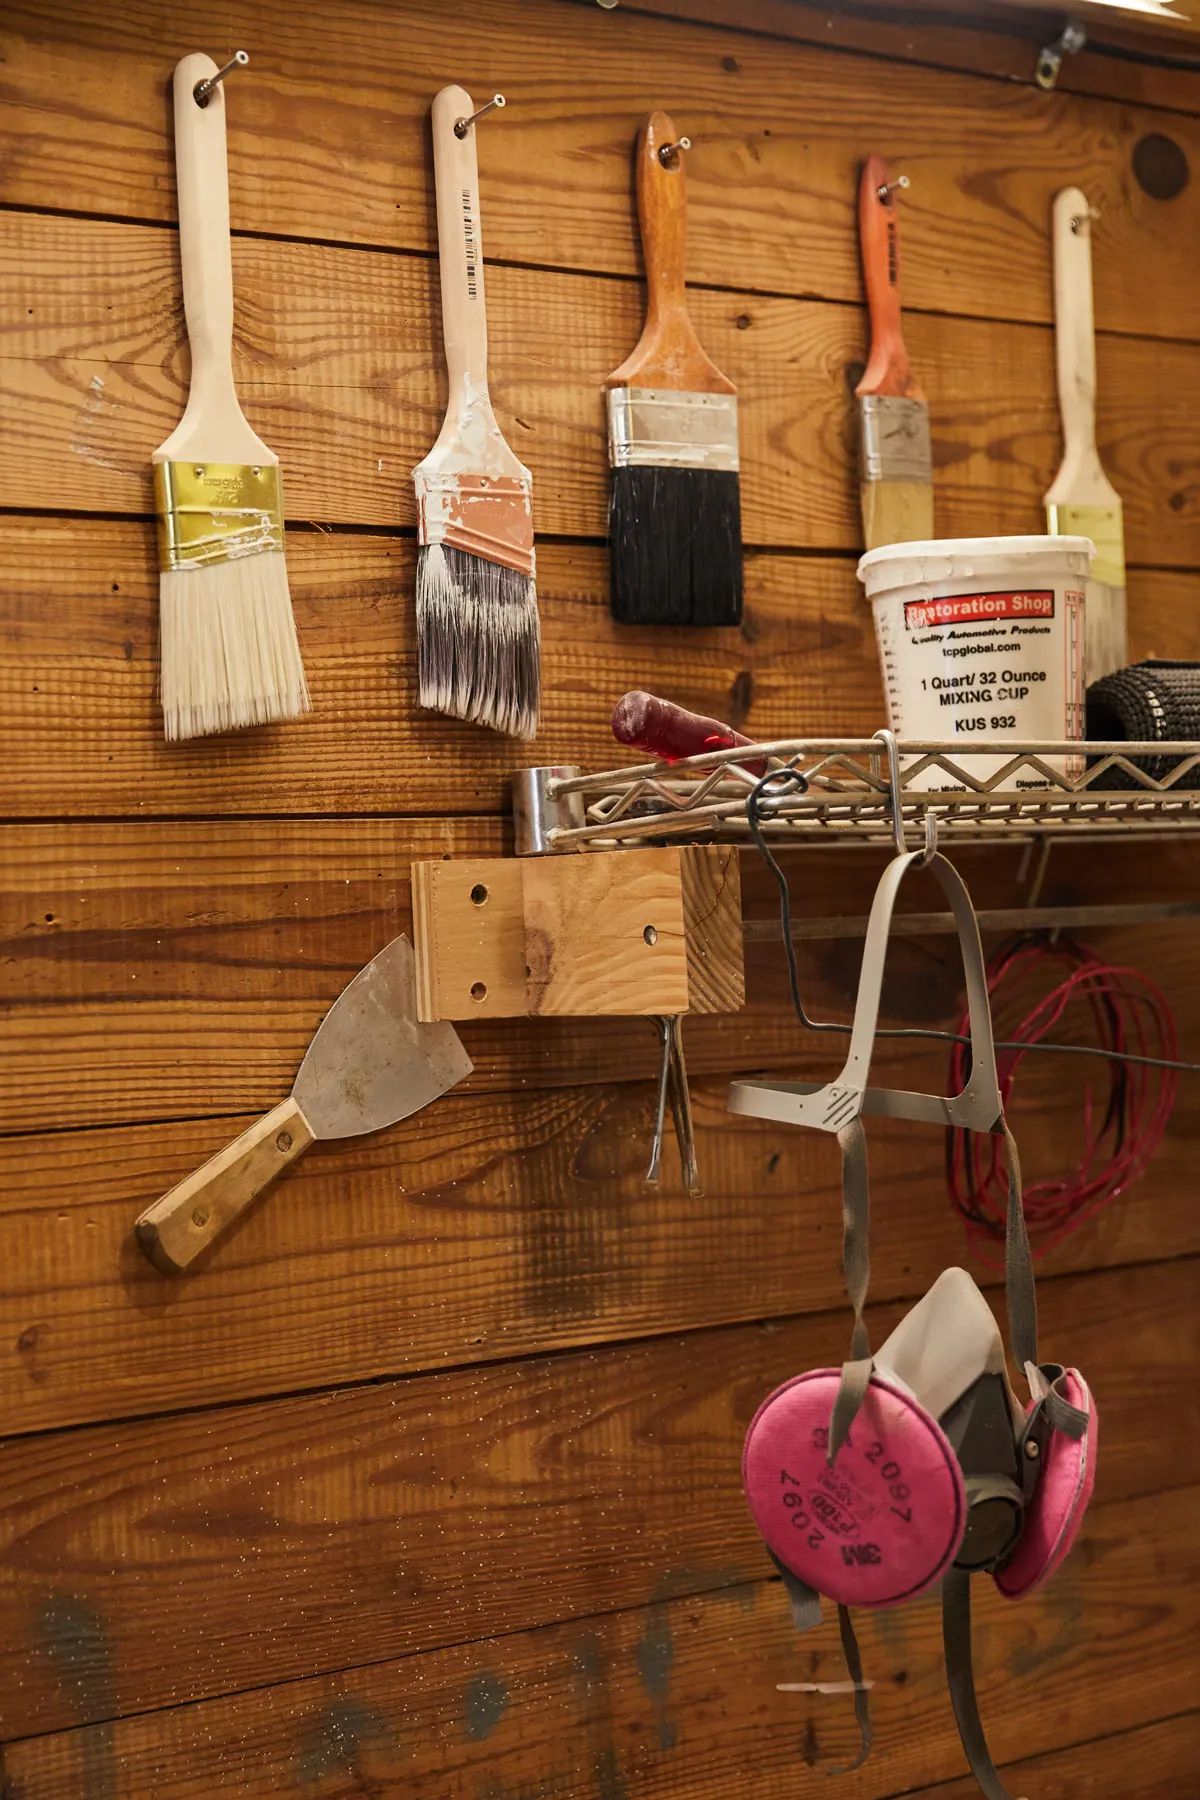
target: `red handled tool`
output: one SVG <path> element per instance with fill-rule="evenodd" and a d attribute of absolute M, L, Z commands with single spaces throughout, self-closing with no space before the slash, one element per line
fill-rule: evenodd
<path fill-rule="evenodd" d="M 667 761 L 675 762 L 710 751 L 732 749 L 753 742 L 727 724 L 692 712 L 672 702 L 642 691 L 630 691 L 618 701 L 612 716 L 612 729 L 615 740 Z M 766 772 L 766 760 L 757 759 L 742 766 L 759 777 Z"/>

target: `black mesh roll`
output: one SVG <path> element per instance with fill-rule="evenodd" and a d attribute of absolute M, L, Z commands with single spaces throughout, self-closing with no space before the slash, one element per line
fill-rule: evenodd
<path fill-rule="evenodd" d="M 1194 741 L 1200 738 L 1200 663 L 1150 660 L 1114 672 L 1089 686 L 1086 697 L 1086 737 L 1097 741 Z M 1137 767 L 1155 779 L 1162 779 L 1172 767 L 1175 758 L 1146 756 L 1131 759 Z M 1099 786 L 1133 788 L 1138 783 L 1120 770 L 1110 770 L 1100 778 Z"/>

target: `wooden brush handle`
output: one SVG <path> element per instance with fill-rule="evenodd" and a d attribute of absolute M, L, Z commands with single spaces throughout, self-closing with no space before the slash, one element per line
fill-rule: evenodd
<path fill-rule="evenodd" d="M 867 366 L 855 392 L 860 395 L 878 395 L 922 400 L 924 396 L 912 371 L 902 335 L 899 278 L 899 238 L 895 188 L 886 199 L 880 194 L 893 180 L 885 159 L 872 155 L 863 166 L 859 191 L 859 229 L 862 264 L 870 319 L 871 341 Z"/>
<path fill-rule="evenodd" d="M 455 123 L 473 113 L 473 102 L 465 89 L 456 85 L 443 88 L 432 102 L 432 126 L 444 342 L 452 407 L 456 397 L 487 390 L 487 337 L 476 140 L 477 127 L 472 125 L 461 139 L 454 132 Z"/>
<path fill-rule="evenodd" d="M 274 465 L 279 461 L 246 422 L 235 392 L 232 369 L 233 293 L 230 239 L 224 84 L 217 84 L 204 108 L 195 103 L 195 84 L 216 72 L 217 66 L 208 55 L 191 54 L 176 64 L 173 86 L 180 246 L 185 312 L 192 362 L 187 406 L 181 423 L 155 454 L 155 460 L 191 460 Z"/>
<path fill-rule="evenodd" d="M 205 54 L 191 54 L 176 65 L 173 88 L 177 189 L 184 306 L 191 352 L 193 385 L 224 382 L 232 389 L 233 286 L 230 236 L 224 83 L 217 84 L 203 108 L 194 98 L 195 84 L 217 72 L 217 64 Z"/>
<path fill-rule="evenodd" d="M 1095 447 L 1096 372 L 1091 247 L 1091 211 L 1085 194 L 1074 186 L 1058 192 L 1053 203 L 1053 234 L 1057 380 L 1065 448 L 1068 453 L 1084 454 Z"/>
<path fill-rule="evenodd" d="M 291 1095 L 140 1215 L 134 1228 L 140 1245 L 154 1265 L 165 1272 L 183 1272 L 198 1255 L 238 1218 L 269 1183 L 305 1151 L 315 1137 L 297 1101 Z"/>
<path fill-rule="evenodd" d="M 678 140 L 674 125 L 666 113 L 654 112 L 638 136 L 636 155 L 638 209 L 647 284 L 647 314 L 643 334 L 631 357 L 605 382 L 607 387 L 633 385 L 677 391 L 733 394 L 736 387 L 711 361 L 700 344 L 687 311 L 685 279 L 686 225 L 685 153 L 679 152 L 668 162 L 663 162 L 659 151 Z"/>

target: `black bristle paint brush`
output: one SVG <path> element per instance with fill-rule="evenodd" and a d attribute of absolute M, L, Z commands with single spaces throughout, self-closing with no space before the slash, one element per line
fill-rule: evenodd
<path fill-rule="evenodd" d="M 634 353 L 607 379 L 609 457 L 612 473 L 610 512 L 611 611 L 618 623 L 642 625 L 735 626 L 742 618 L 742 570 L 736 389 L 704 353 L 687 312 L 685 285 L 686 196 L 683 157 L 689 141 L 677 138 L 670 117 L 656 111 L 639 134 L 636 154 L 638 206 L 648 292 L 646 324 Z"/>
<path fill-rule="evenodd" d="M 416 589 L 420 705 L 521 738 L 534 737 L 538 721 L 540 660 L 530 473 L 504 440 L 492 408 L 487 383 L 487 338 L 473 104 L 463 87 L 444 88 L 433 101 L 432 120 L 444 342 L 449 381 L 447 409 L 437 443 L 414 472 L 420 543 Z"/>

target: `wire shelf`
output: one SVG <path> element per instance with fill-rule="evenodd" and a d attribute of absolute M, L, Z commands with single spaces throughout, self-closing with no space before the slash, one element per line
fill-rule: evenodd
<path fill-rule="evenodd" d="M 545 776 L 546 828 L 539 848 L 554 853 L 610 849 L 650 842 L 749 841 L 745 799 L 764 771 L 779 772 L 778 791 L 760 804 L 765 833 L 776 843 L 869 843 L 896 840 L 896 815 L 904 828 L 915 825 L 914 848 L 931 816 L 940 842 L 999 842 L 1061 836 L 1077 839 L 1180 834 L 1200 828 L 1200 743 L 1012 742 L 957 743 L 898 741 L 882 733 L 867 739 L 787 739 L 710 752 L 672 764 L 657 762 L 589 774 L 562 769 L 539 772 Z M 784 779 L 784 770 L 803 776 L 804 785 Z"/>

